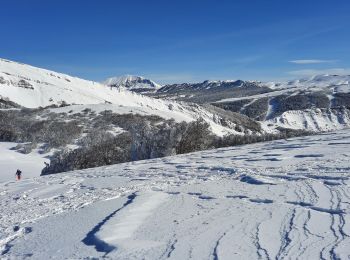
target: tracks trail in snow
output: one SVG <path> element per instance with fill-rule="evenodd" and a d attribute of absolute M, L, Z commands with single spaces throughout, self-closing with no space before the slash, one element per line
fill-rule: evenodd
<path fill-rule="evenodd" d="M 206 151 L 177 156 L 83 170 L 31 179 L 18 183 L 11 182 L 0 184 L 0 206 L 3 210 L 0 219 L 0 253 L 6 258 L 24 258 L 28 256 L 43 259 L 60 252 L 62 258 L 82 258 L 107 256 L 113 259 L 138 259 L 142 257 L 154 259 L 277 259 L 347 259 L 350 255 L 350 169 L 348 162 L 350 155 L 350 132 L 345 130 L 320 135 Z M 32 232 L 24 233 L 26 228 Z"/>

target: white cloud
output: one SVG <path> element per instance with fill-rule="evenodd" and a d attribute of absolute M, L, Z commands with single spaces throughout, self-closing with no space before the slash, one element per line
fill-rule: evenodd
<path fill-rule="evenodd" d="M 298 76 L 310 76 L 323 74 L 340 75 L 350 75 L 350 68 L 331 68 L 329 69 L 309 69 L 299 70 L 289 71 L 288 74 Z"/>
<path fill-rule="evenodd" d="M 299 64 L 311 64 L 328 63 L 333 63 L 338 61 L 336 60 L 328 60 L 312 59 L 302 59 L 298 60 L 293 60 L 289 61 L 290 63 Z"/>

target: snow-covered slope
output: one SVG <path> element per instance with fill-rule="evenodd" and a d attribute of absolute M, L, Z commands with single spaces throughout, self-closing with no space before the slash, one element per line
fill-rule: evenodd
<path fill-rule="evenodd" d="M 317 132 L 324 131 L 328 131 L 346 128 L 350 128 L 350 110 L 344 109 L 335 110 L 335 109 L 309 109 L 305 110 L 296 110 L 284 112 L 281 116 L 278 116 L 272 119 L 262 122 L 264 129 L 268 131 L 273 128 L 267 126 L 270 125 L 286 128 L 294 129 L 298 129 Z"/>
<path fill-rule="evenodd" d="M 85 80 L 67 75 L 11 61 L 0 59 L 0 97 L 6 98 L 23 106 L 31 108 L 42 106 L 42 107 L 54 104 L 59 104 L 64 102 L 70 104 L 90 104 L 111 103 L 121 105 L 137 106 L 143 101 L 152 103 L 151 99 L 134 94 L 122 89 L 115 89 L 99 83 Z M 157 105 L 156 100 L 152 105 Z"/>
<path fill-rule="evenodd" d="M 316 75 L 306 78 L 289 81 L 280 83 L 274 82 L 263 83 L 274 89 L 287 88 L 292 88 L 296 87 L 300 89 L 318 88 L 321 89 L 329 88 L 334 89 L 334 92 L 350 92 L 350 75 L 339 75 L 319 74 L 321 75 Z"/>
<path fill-rule="evenodd" d="M 268 87 L 271 91 L 252 95 L 247 95 L 242 97 L 224 98 L 213 104 L 218 107 L 246 115 L 261 122 L 264 126 L 272 125 L 295 129 L 300 129 L 312 131 L 319 131 L 332 130 L 349 127 L 350 91 L 350 75 L 318 75 L 308 78 L 280 83 L 272 82 L 258 84 Z"/>
<path fill-rule="evenodd" d="M 44 163 L 45 162 L 49 163 L 50 159 L 44 157 L 48 156 L 48 154 L 43 155 L 38 153 L 36 150 L 28 154 L 24 154 L 20 153 L 15 150 L 11 149 L 17 145 L 15 143 L 7 142 L 0 142 L 0 183 L 7 182 L 15 179 L 15 173 L 17 169 L 25 170 L 25 174 L 23 176 L 25 179 L 39 176 L 42 169 L 45 166 Z"/>
<path fill-rule="evenodd" d="M 23 64 L 2 59 L 0 59 L 0 98 L 7 99 L 25 107 L 32 108 L 64 103 L 69 104 L 79 104 L 80 106 L 69 108 L 68 110 L 77 108 L 82 110 L 84 106 L 97 110 L 103 107 L 104 110 L 112 110 L 117 113 L 131 113 L 154 114 L 167 119 L 173 118 L 177 121 L 192 121 L 202 117 L 209 123 L 214 133 L 219 135 L 223 135 L 229 133 L 236 133 L 236 131 L 223 126 L 218 122 L 221 120 L 213 120 L 218 117 L 198 106 L 192 106 L 172 101 L 161 100 L 148 97 L 128 91 L 124 88 L 113 88 L 99 83 L 78 78 Z M 111 104 L 110 108 L 107 107 Z M 108 104 L 107 106 L 102 104 Z"/>
<path fill-rule="evenodd" d="M 123 87 L 129 90 L 141 92 L 146 92 L 155 91 L 160 88 L 162 87 L 158 84 L 151 80 L 143 78 L 144 77 L 129 75 L 124 75 L 126 76 L 115 77 L 109 78 L 103 82 L 103 84 L 114 87 Z"/>
<path fill-rule="evenodd" d="M 243 97 L 231 98 L 226 98 L 217 102 L 223 102 L 236 101 L 246 99 L 257 99 L 267 97 L 273 97 L 278 96 L 284 94 L 289 95 L 298 93 L 302 91 L 314 92 L 323 91 L 327 92 L 331 94 L 340 93 L 350 93 L 350 75 L 345 76 L 333 75 L 316 75 L 309 78 L 295 80 L 291 81 L 283 82 L 260 82 L 259 85 L 262 86 L 266 86 L 272 89 L 273 91 L 265 93 L 255 95 L 251 95 Z"/>
<path fill-rule="evenodd" d="M 350 131 L 339 131 L 320 135 L 201 152 L 179 156 L 115 165 L 0 184 L 0 254 L 2 259 L 22 259 L 26 258 L 41 259 L 89 259 L 94 258 L 125 259 L 318 259 L 348 259 L 350 255 L 350 172 L 349 162 L 350 152 Z"/>
<path fill-rule="evenodd" d="M 109 102 L 120 102 L 120 98 L 115 94 L 113 90 L 101 84 L 95 82 L 83 80 L 78 78 L 35 67 L 6 60 L 0 58 L 0 96 L 7 98 L 23 106 L 31 108 L 50 105 L 65 102 L 69 104 L 91 104 Z"/>

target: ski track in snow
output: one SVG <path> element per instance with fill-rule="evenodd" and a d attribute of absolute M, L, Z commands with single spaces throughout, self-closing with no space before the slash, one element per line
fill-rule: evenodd
<path fill-rule="evenodd" d="M 348 259 L 350 255 L 350 173 L 350 130 L 335 132 L 306 137 L 218 149 L 183 155 L 128 163 L 28 179 L 18 182 L 8 182 L 0 184 L 0 204 L 2 211 L 0 218 L 0 259 L 22 259 L 30 257 L 37 259 L 60 258 L 84 259 L 91 257 L 117 259 L 247 259 Z"/>
<path fill-rule="evenodd" d="M 119 208 L 113 212 L 104 219 L 93 228 L 86 236 L 82 241 L 85 244 L 89 246 L 93 245 L 98 252 L 104 252 L 107 254 L 116 248 L 109 243 L 108 243 L 103 240 L 98 238 L 96 235 L 100 230 L 103 225 L 113 217 L 116 213 L 132 203 L 136 196 L 135 192 L 127 197 L 127 201 L 125 202 L 121 208 Z"/>

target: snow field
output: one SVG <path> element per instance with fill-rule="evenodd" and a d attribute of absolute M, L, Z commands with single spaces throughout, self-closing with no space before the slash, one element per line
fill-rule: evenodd
<path fill-rule="evenodd" d="M 0 142 L 0 183 L 7 182 L 11 180 L 15 180 L 15 173 L 18 168 L 22 171 L 22 178 L 24 179 L 36 177 L 40 175 L 41 171 L 44 167 L 44 162 L 49 162 L 49 159 L 45 158 L 46 155 L 41 155 L 34 151 L 29 154 L 21 154 L 15 150 L 11 150 L 11 148 L 15 147 L 17 143 L 5 142 Z"/>
<path fill-rule="evenodd" d="M 177 156 L 122 164 L 40 177 L 19 182 L 8 182 L 0 185 L 0 205 L 3 210 L 1 215 L 0 252 L 3 258 L 24 258 L 28 256 L 35 258 L 72 258 L 105 257 L 113 259 L 138 259 L 142 256 L 147 259 L 230 259 L 234 258 L 245 259 L 320 259 L 346 259 L 350 254 L 350 198 L 349 179 L 350 131 L 342 130 L 337 132 L 305 137 L 212 150 Z"/>

